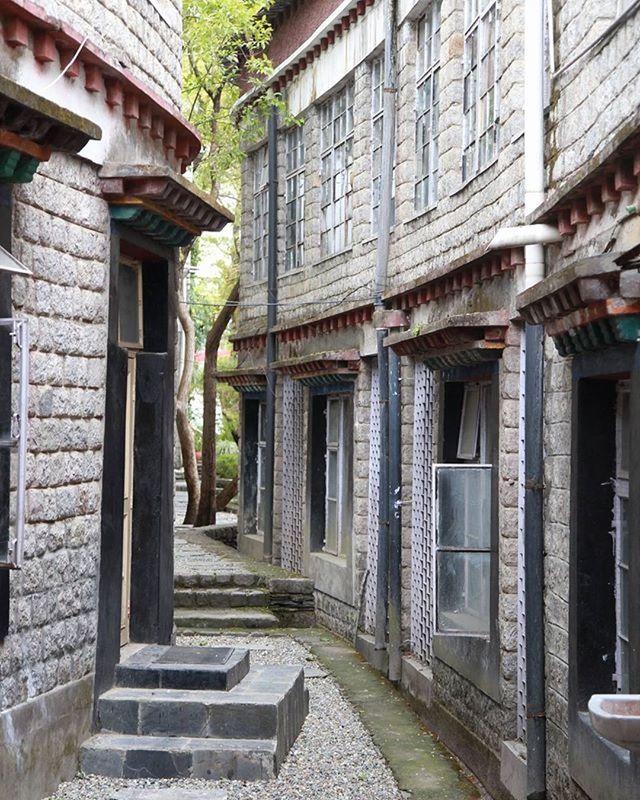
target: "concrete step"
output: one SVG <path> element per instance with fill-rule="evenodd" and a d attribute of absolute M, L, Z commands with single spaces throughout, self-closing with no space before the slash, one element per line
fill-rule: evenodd
<path fill-rule="evenodd" d="M 176 626 L 180 629 L 216 629 L 239 628 L 260 629 L 280 626 L 277 617 L 266 609 L 255 607 L 257 608 L 198 608 L 194 609 L 178 608 L 174 611 L 174 619 Z"/>
<path fill-rule="evenodd" d="M 218 648 L 184 647 L 161 645 L 149 645 L 139 650 L 116 666 L 116 686 L 130 688 L 204 690 L 227 692 L 242 681 L 249 671 L 250 665 L 249 651 L 232 648 Z"/>
<path fill-rule="evenodd" d="M 275 777 L 279 764 L 275 739 L 248 739 L 178 738 L 100 733 L 88 740 L 81 749 L 80 764 L 83 773 L 115 778 L 152 778 L 156 779 L 179 778 L 258 780 L 267 780 Z"/>
<path fill-rule="evenodd" d="M 238 587 L 242 588 L 255 587 L 263 585 L 264 580 L 261 576 L 249 571 L 220 571 L 209 574 L 177 573 L 174 579 L 174 585 L 176 589 L 185 588 L 191 589 L 196 588 L 225 588 Z"/>
<path fill-rule="evenodd" d="M 261 589 L 232 587 L 234 588 L 195 588 L 191 589 L 179 588 L 174 591 L 175 608 L 227 608 L 250 607 L 265 607 L 269 605 L 269 593 Z"/>
<path fill-rule="evenodd" d="M 304 704 L 303 671 L 298 667 L 255 667 L 242 683 L 229 692 L 186 690 L 114 688 L 100 696 L 98 707 L 98 720 L 102 730 L 122 734 L 147 736 L 249 739 L 266 739 L 278 736 L 278 727 L 284 719 L 300 720 L 299 707 Z"/>

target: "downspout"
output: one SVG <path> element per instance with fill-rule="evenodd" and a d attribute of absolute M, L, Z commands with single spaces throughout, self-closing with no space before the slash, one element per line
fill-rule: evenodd
<path fill-rule="evenodd" d="M 277 263 L 278 253 L 277 230 L 278 192 L 278 111 L 274 105 L 269 115 L 267 127 L 268 131 L 268 206 L 267 311 L 266 374 L 265 465 L 265 510 L 263 552 L 265 561 L 271 561 L 273 548 L 274 475 L 275 457 L 275 429 L 276 373 L 272 366 L 277 357 L 277 343 L 274 329 L 277 322 Z"/>
<path fill-rule="evenodd" d="M 398 679 L 400 633 L 400 480 L 400 459 L 401 455 L 399 405 L 399 358 L 391 349 L 384 346 L 384 341 L 389 328 L 384 321 L 377 328 L 378 371 L 380 386 L 380 412 L 381 441 L 378 547 L 375 642 L 375 649 L 383 650 L 386 644 L 387 618 L 389 614 L 389 676 Z M 395 140 L 397 80 L 396 56 L 397 16 L 397 0 L 386 0 L 384 8 L 385 48 L 383 95 L 383 127 L 380 199 L 374 294 L 374 304 L 377 312 L 384 312 L 382 296 L 387 284 L 392 204 Z"/>
<path fill-rule="evenodd" d="M 543 426 L 544 334 L 542 326 L 526 324 L 524 333 L 526 351 L 524 369 L 525 414 L 524 425 L 524 548 L 525 596 L 527 776 L 526 800 L 542 800 L 546 795 L 545 641 L 544 636 L 544 552 L 543 497 L 544 466 L 543 457 Z M 544 201 L 545 193 L 544 148 L 544 0 L 525 0 L 524 85 L 524 117 L 525 125 L 524 156 L 525 214 L 529 214 Z M 525 246 L 524 289 L 545 278 L 544 251 L 542 243 L 533 243 Z"/>

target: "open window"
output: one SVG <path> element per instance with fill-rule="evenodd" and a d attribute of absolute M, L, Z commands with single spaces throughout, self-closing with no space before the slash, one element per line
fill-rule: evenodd
<path fill-rule="evenodd" d="M 28 323 L 25 319 L 0 319 L 0 567 L 17 568 L 22 565 L 24 544 L 26 448 L 27 436 L 28 340 Z"/>
<path fill-rule="evenodd" d="M 119 312 L 118 316 L 119 334 L 119 345 L 128 349 L 141 349 L 143 345 L 143 291 L 142 266 L 140 262 L 129 259 L 121 258 L 119 266 L 118 293 Z"/>
<path fill-rule="evenodd" d="M 312 399 L 312 466 L 311 487 L 312 491 L 311 550 L 342 558 L 347 556 L 351 539 L 352 515 L 351 487 L 352 483 L 352 394 L 317 394 Z"/>

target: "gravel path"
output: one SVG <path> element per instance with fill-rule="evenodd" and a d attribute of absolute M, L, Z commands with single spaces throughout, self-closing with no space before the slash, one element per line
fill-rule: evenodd
<path fill-rule="evenodd" d="M 236 782 L 224 781 L 206 782 L 193 780 L 159 781 L 144 780 L 126 781 L 92 777 L 80 778 L 62 785 L 50 800 L 112 800 L 124 786 L 150 791 L 166 787 L 202 790 L 202 800 L 218 798 L 222 789 L 228 800 L 375 800 L 402 800 L 402 796 L 389 769 L 351 706 L 342 695 L 336 683 L 320 666 L 306 649 L 287 635 L 268 637 L 254 634 L 238 636 L 231 635 L 179 637 L 178 644 L 223 646 L 230 645 L 250 648 L 252 664 L 298 664 L 305 667 L 306 683 L 310 693 L 310 711 L 301 733 L 285 762 L 277 779 L 269 782 Z"/>

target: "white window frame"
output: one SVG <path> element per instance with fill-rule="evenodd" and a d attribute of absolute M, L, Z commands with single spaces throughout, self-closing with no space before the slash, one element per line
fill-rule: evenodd
<path fill-rule="evenodd" d="M 331 256 L 352 246 L 352 213 L 351 202 L 352 188 L 351 175 L 353 159 L 352 153 L 354 128 L 353 119 L 353 106 L 354 88 L 353 81 L 349 81 L 320 106 L 321 140 L 320 166 L 321 188 L 321 257 Z"/>
<path fill-rule="evenodd" d="M 376 236 L 381 200 L 383 135 L 384 117 L 384 67 L 385 61 L 384 56 L 380 56 L 371 62 L 371 172 L 371 218 L 372 234 Z M 394 151 L 394 179 L 392 183 L 391 226 L 395 221 L 395 157 Z"/>
<path fill-rule="evenodd" d="M 344 557 L 345 533 L 345 498 L 346 484 L 345 463 L 346 453 L 345 430 L 345 418 L 347 411 L 348 398 L 344 396 L 336 396 L 328 395 L 326 401 L 325 467 L 325 523 L 323 552 L 339 557 Z M 329 541 L 328 521 L 330 503 L 335 503 L 335 512 L 336 526 L 335 543 Z M 338 416 L 338 435 L 336 440 L 331 439 L 331 416 L 334 405 Z M 331 468 L 331 454 L 335 454 L 335 467 L 337 471 L 335 478 L 335 497 L 330 496 Z"/>
<path fill-rule="evenodd" d="M 257 480 L 256 491 L 256 532 L 260 535 L 264 535 L 265 511 L 265 500 L 264 496 L 266 492 L 265 478 L 266 466 L 266 440 L 265 436 L 266 408 L 266 400 L 259 400 L 258 405 L 257 438 L 256 443 L 256 476 Z"/>
<path fill-rule="evenodd" d="M 252 260 L 254 281 L 264 281 L 267 277 L 268 247 L 268 150 L 266 145 L 255 151 L 252 157 L 252 170 L 253 192 L 252 202 L 253 234 L 253 253 Z"/>
<path fill-rule="evenodd" d="M 462 174 L 463 181 L 468 180 L 494 161 L 499 150 L 499 109 L 500 105 L 498 73 L 499 69 L 499 0 L 465 0 L 464 62 L 463 83 L 463 129 Z"/>
<path fill-rule="evenodd" d="M 29 322 L 24 319 L 0 319 L 0 326 L 7 328 L 18 351 L 18 370 L 17 383 L 12 385 L 11 389 L 17 388 L 18 400 L 16 410 L 12 412 L 12 429 L 10 438 L 5 441 L 0 440 L 1 444 L 17 457 L 15 481 L 15 487 L 10 487 L 10 493 L 15 492 L 15 514 L 12 531 L 10 519 L 8 550 L 6 560 L 0 559 L 0 567 L 14 569 L 20 568 L 23 564 L 24 554 L 26 472 L 28 403 L 29 367 Z"/>
<path fill-rule="evenodd" d="M 290 272 L 302 268 L 304 264 L 305 184 L 305 154 L 304 131 L 303 125 L 298 125 L 285 132 L 285 157 L 286 165 L 285 188 L 285 251 L 284 272 Z"/>
<path fill-rule="evenodd" d="M 495 557 L 491 544 L 492 531 L 489 531 L 489 542 L 486 547 L 476 546 L 449 546 L 441 545 L 439 541 L 439 474 L 440 470 L 482 470 L 489 471 L 491 477 L 489 502 L 493 505 L 493 492 L 492 485 L 493 465 L 484 463 L 456 464 L 439 463 L 432 466 L 433 477 L 432 481 L 433 491 L 432 511 L 433 527 L 433 549 L 435 556 L 433 562 L 433 584 L 435 588 L 433 602 L 433 616 L 435 623 L 435 631 L 439 634 L 453 636 L 478 637 L 489 640 L 490 634 L 490 619 L 486 631 L 475 631 L 456 628 L 444 629 L 440 627 L 439 601 L 440 591 L 438 576 L 438 567 L 441 553 L 460 553 L 465 554 L 486 553 L 489 557 L 490 564 L 489 573 L 483 584 L 483 589 L 486 599 L 486 606 L 491 610 L 491 562 Z M 465 570 L 465 579 L 467 584 L 471 581 L 469 564 Z M 472 609 L 468 615 L 474 616 Z"/>
<path fill-rule="evenodd" d="M 416 74 L 415 175 L 414 204 L 416 211 L 423 211 L 435 205 L 437 201 L 438 173 L 438 164 L 439 96 L 441 0 L 433 0 L 424 15 L 418 20 L 416 28 Z"/>
<path fill-rule="evenodd" d="M 625 693 L 629 691 L 629 608 L 630 604 L 629 591 L 629 561 L 628 557 L 629 539 L 629 532 L 627 527 L 625 544 L 625 514 L 624 507 L 629 505 L 629 475 L 628 466 L 622 463 L 622 449 L 625 441 L 628 455 L 629 433 L 623 426 L 623 410 L 626 402 L 627 414 L 630 408 L 630 387 L 628 381 L 621 381 L 618 385 L 616 412 L 616 475 L 614 481 L 613 529 L 612 533 L 614 549 L 615 571 L 616 641 L 616 655 L 614 679 L 618 692 Z"/>

